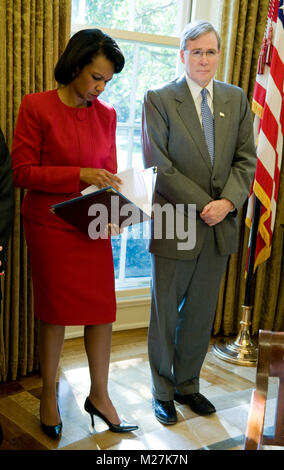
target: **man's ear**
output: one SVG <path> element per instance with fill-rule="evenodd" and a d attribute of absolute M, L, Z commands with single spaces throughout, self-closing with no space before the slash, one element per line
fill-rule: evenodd
<path fill-rule="evenodd" d="M 180 51 L 180 55 L 181 61 L 184 65 L 185 62 L 184 57 L 184 51 L 182 48 Z"/>

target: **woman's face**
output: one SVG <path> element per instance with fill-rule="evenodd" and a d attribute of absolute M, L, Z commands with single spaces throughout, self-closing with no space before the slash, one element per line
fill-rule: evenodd
<path fill-rule="evenodd" d="M 107 83 L 111 80 L 114 73 L 114 66 L 112 62 L 107 59 L 104 55 L 98 55 L 93 58 L 92 62 L 88 64 L 80 71 L 76 77 L 70 84 L 75 96 L 76 104 L 78 105 L 86 103 L 88 101 L 92 101 L 98 97 L 104 90 Z"/>

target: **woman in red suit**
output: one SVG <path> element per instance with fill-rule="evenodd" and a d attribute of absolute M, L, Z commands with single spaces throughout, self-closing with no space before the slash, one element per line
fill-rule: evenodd
<path fill-rule="evenodd" d="M 107 388 L 111 341 L 112 324 L 115 320 L 116 308 L 112 251 L 110 238 L 91 239 L 48 211 L 51 205 L 78 196 L 83 189 L 92 183 L 101 188 L 108 185 L 119 188 L 120 179 L 114 175 L 117 170 L 115 135 L 116 127 L 116 114 L 113 107 L 97 98 L 115 73 L 119 73 L 124 65 L 124 57 L 116 42 L 98 29 L 81 30 L 71 38 L 55 69 L 55 78 L 59 85 L 59 89 L 24 96 L 20 108 L 13 143 L 12 153 L 14 184 L 19 187 L 28 189 L 22 205 L 22 213 L 31 266 L 34 291 L 34 314 L 40 321 L 39 339 L 40 363 L 43 382 L 41 401 L 41 425 L 44 432 L 53 437 L 59 437 L 62 425 L 56 398 L 56 375 L 64 338 L 65 325 L 85 325 L 84 340 L 90 370 L 91 388 L 85 403 L 85 410 L 92 416 L 97 415 L 105 421 L 112 432 L 126 432 L 134 430 L 138 427 L 121 421 L 109 397 Z"/>

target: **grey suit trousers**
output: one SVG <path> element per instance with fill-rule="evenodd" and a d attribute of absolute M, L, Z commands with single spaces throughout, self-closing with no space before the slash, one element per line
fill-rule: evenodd
<path fill-rule="evenodd" d="M 179 260 L 153 255 L 152 260 L 153 281 L 152 289 L 151 312 L 148 339 L 148 349 L 152 378 L 152 393 L 155 398 L 166 401 L 173 399 L 175 390 L 184 395 L 199 392 L 199 375 L 209 344 L 221 280 L 228 261 L 228 256 L 222 256 L 217 251 L 213 229 L 208 231 L 203 248 L 198 256 L 192 260 Z"/>

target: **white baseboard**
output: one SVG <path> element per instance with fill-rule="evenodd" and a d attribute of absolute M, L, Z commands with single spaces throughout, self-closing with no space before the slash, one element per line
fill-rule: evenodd
<path fill-rule="evenodd" d="M 150 297 L 149 293 L 134 295 L 124 295 L 120 292 L 117 296 L 117 317 L 116 322 L 113 323 L 113 331 L 118 331 L 148 327 L 150 314 Z M 67 326 L 65 330 L 65 339 L 69 339 L 83 336 L 84 332 L 84 326 L 80 325 L 76 326 Z M 136 294 L 134 291 L 132 294 Z"/>

